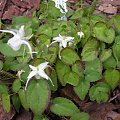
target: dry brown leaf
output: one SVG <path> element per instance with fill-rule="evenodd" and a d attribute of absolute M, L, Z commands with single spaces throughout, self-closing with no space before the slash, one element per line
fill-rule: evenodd
<path fill-rule="evenodd" d="M 16 116 L 15 120 L 32 120 L 32 112 L 30 112 L 23 110 L 20 114 Z"/>
<path fill-rule="evenodd" d="M 11 108 L 10 112 L 6 113 L 7 112 L 4 112 L 1 100 L 0 103 L 0 120 L 12 120 L 13 116 L 15 115 L 15 111 L 12 105 L 11 104 Z"/>
<path fill-rule="evenodd" d="M 109 120 L 107 119 L 110 118 L 113 120 L 120 120 L 120 114 L 116 113 L 118 112 L 111 111 L 109 112 L 108 113 L 105 118 L 105 120 Z"/>
<path fill-rule="evenodd" d="M 119 107 L 120 107 L 120 106 L 117 107 L 111 103 L 107 103 L 99 104 L 95 102 L 89 102 L 91 103 L 86 103 L 85 107 L 83 109 L 84 111 L 90 114 L 90 120 L 105 120 L 105 119 L 107 115 L 107 114 L 111 112 Z"/>
<path fill-rule="evenodd" d="M 112 14 L 116 14 L 117 12 L 117 7 L 111 5 L 111 4 L 103 3 L 105 4 L 101 4 L 98 8 L 98 10 L 99 10 L 105 13 Z"/>

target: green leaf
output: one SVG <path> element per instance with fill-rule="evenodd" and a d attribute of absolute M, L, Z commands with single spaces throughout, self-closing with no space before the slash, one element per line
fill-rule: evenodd
<path fill-rule="evenodd" d="M 90 18 L 90 22 L 91 26 L 93 26 L 98 22 L 105 22 L 105 18 L 106 19 L 104 15 L 99 16 L 101 15 L 91 15 Z"/>
<path fill-rule="evenodd" d="M 117 31 L 120 33 L 120 15 L 117 15 L 112 18 L 113 20 L 113 22 Z"/>
<path fill-rule="evenodd" d="M 13 25 L 17 26 L 18 25 L 22 25 L 27 23 L 27 25 L 30 20 L 28 17 L 22 16 L 16 16 L 18 17 L 13 17 L 12 22 Z"/>
<path fill-rule="evenodd" d="M 16 111 L 19 113 L 20 107 L 21 105 L 20 100 L 18 96 L 19 95 L 13 95 L 12 98 L 12 102 Z"/>
<path fill-rule="evenodd" d="M 49 84 L 52 91 L 56 91 L 58 89 L 58 85 L 57 81 L 58 83 L 57 78 L 57 74 L 55 70 L 53 68 L 51 72 L 51 70 L 48 71 L 51 73 L 48 74 L 52 81 L 54 85 L 54 87 L 51 83 L 51 81 L 48 81 Z"/>
<path fill-rule="evenodd" d="M 116 68 L 117 64 L 117 62 L 113 56 L 111 56 L 111 57 L 107 59 L 107 60 L 103 62 L 103 65 L 104 69 L 115 68 Z"/>
<path fill-rule="evenodd" d="M 80 59 L 76 52 L 70 48 L 65 48 L 63 49 L 62 49 L 60 54 L 61 56 L 61 60 L 65 63 L 69 65 L 73 65 L 71 64 L 75 63 L 76 60 L 80 60 Z"/>
<path fill-rule="evenodd" d="M 94 82 L 100 80 L 102 77 L 101 73 L 94 71 L 90 71 L 92 72 L 86 73 L 85 77 L 85 81 L 86 80 L 90 82 Z"/>
<path fill-rule="evenodd" d="M 89 40 L 88 41 L 83 48 L 81 55 L 82 57 L 82 61 L 91 61 L 97 58 L 98 53 L 97 49 L 98 45 L 98 41 L 96 39 L 92 38 Z"/>
<path fill-rule="evenodd" d="M 49 4 L 48 9 L 48 15 L 49 19 L 52 18 L 56 19 L 61 16 L 62 16 L 62 14 L 58 8 L 54 7 Z"/>
<path fill-rule="evenodd" d="M 50 120 L 48 118 L 41 115 L 34 115 L 34 116 L 33 120 Z"/>
<path fill-rule="evenodd" d="M 70 119 L 71 120 L 89 120 L 90 118 L 89 114 L 88 113 L 80 112 L 82 113 L 77 113 L 73 115 Z"/>
<path fill-rule="evenodd" d="M 103 62 L 109 58 L 112 54 L 112 50 L 110 49 L 103 49 L 103 50 L 100 55 L 101 56 L 99 56 L 101 61 Z"/>
<path fill-rule="evenodd" d="M 80 100 L 84 100 L 89 90 L 90 86 L 90 82 L 86 81 L 87 80 L 82 80 L 75 88 L 74 86 L 74 90 L 77 95 L 80 99 Z"/>
<path fill-rule="evenodd" d="M 39 79 L 41 80 L 35 80 L 31 81 L 29 86 L 28 87 L 26 91 L 26 95 L 27 101 L 29 107 L 33 112 L 34 113 L 38 115 L 43 113 L 42 112 L 47 108 L 47 107 L 50 100 L 50 92 L 49 88 L 50 89 L 48 85 L 46 80 Z"/>
<path fill-rule="evenodd" d="M 47 59 L 45 60 L 51 63 L 54 63 L 57 57 L 57 47 L 52 47 L 51 45 L 48 49 L 48 53 L 44 56 L 41 56 L 45 59 Z"/>
<path fill-rule="evenodd" d="M 8 87 L 4 84 L 0 83 L 0 95 L 4 93 L 7 94 L 8 92 Z"/>
<path fill-rule="evenodd" d="M 16 93 L 18 92 L 21 87 L 21 83 L 20 79 L 17 79 L 13 82 L 12 87 L 12 91 Z"/>
<path fill-rule="evenodd" d="M 67 73 L 66 73 L 63 78 L 65 85 L 67 83 L 73 85 L 74 86 L 78 85 L 79 81 L 79 75 L 76 73 L 71 71 Z"/>
<path fill-rule="evenodd" d="M 13 61 L 9 60 L 6 60 L 4 63 L 3 70 L 7 71 L 10 70 L 15 71 L 19 71 L 24 65 L 19 63 L 17 60 L 11 60 Z M 9 59 L 9 58 L 8 57 L 8 59 Z"/>
<path fill-rule="evenodd" d="M 85 62 L 85 73 L 88 73 L 92 71 L 96 71 L 100 73 L 102 72 L 102 64 L 99 59 L 96 59 L 92 61 Z"/>
<path fill-rule="evenodd" d="M 2 70 L 3 66 L 3 62 L 0 60 L 0 70 Z"/>
<path fill-rule="evenodd" d="M 79 60 L 75 62 L 72 66 L 72 71 L 76 73 L 82 78 L 83 76 L 84 67 L 82 62 Z"/>
<path fill-rule="evenodd" d="M 25 64 L 29 62 L 30 60 L 30 56 L 29 49 L 30 48 L 26 47 L 24 56 L 23 58 L 23 54 L 22 52 L 22 56 L 18 56 L 17 59 L 20 64 Z M 33 46 L 29 41 L 30 46 L 33 48 Z M 24 49 L 23 47 L 25 46 L 22 46 L 21 49 L 23 49 L 22 51 L 24 51 Z"/>
<path fill-rule="evenodd" d="M 115 42 L 112 48 L 113 48 L 113 54 L 116 60 L 119 61 L 120 61 L 120 53 L 119 55 L 120 51 L 120 36 L 118 36 L 115 38 Z"/>
<path fill-rule="evenodd" d="M 56 72 L 57 72 L 58 79 L 63 86 L 65 85 L 64 81 L 63 80 L 63 76 L 68 72 L 70 72 L 70 67 L 63 63 L 62 61 L 58 60 L 57 60 L 55 68 L 56 68 Z"/>
<path fill-rule="evenodd" d="M 78 19 L 82 17 L 84 12 L 83 9 L 80 8 L 76 10 L 72 16 L 72 17 L 69 18 L 71 19 Z"/>
<path fill-rule="evenodd" d="M 22 89 L 20 89 L 18 93 L 21 104 L 26 111 L 30 110 L 29 109 L 27 102 L 26 97 L 25 91 Z"/>
<path fill-rule="evenodd" d="M 4 111 L 8 113 L 10 110 L 10 95 L 6 93 L 3 93 L 2 96 L 2 103 L 4 110 Z"/>
<path fill-rule="evenodd" d="M 92 61 L 85 62 L 85 72 L 84 70 L 85 76 L 85 80 L 90 81 L 88 82 L 93 82 L 98 80 L 102 78 L 102 64 L 99 59 L 96 59 Z"/>
<path fill-rule="evenodd" d="M 50 25 L 49 24 L 45 24 L 43 25 L 42 25 L 38 28 L 36 36 L 37 35 L 43 34 L 46 35 L 50 37 L 52 37 L 52 29 Z"/>
<path fill-rule="evenodd" d="M 107 102 L 108 98 L 108 93 L 110 92 L 110 88 L 108 84 L 104 83 L 97 83 L 97 84 L 91 87 L 89 91 L 90 100 L 92 101 L 96 100 L 98 103 L 103 102 Z"/>
<path fill-rule="evenodd" d="M 107 69 L 104 74 L 105 81 L 109 84 L 113 91 L 115 88 L 116 88 L 120 79 L 120 74 L 118 70 L 112 69 Z"/>
<path fill-rule="evenodd" d="M 84 33 L 84 37 L 81 38 L 81 41 L 82 45 L 85 45 L 86 41 L 87 42 L 91 35 L 91 30 L 90 26 L 86 24 L 86 25 L 82 27 L 82 32 Z M 81 27 L 81 24 L 80 25 Z M 80 28 L 79 27 L 79 29 L 80 29 Z"/>
<path fill-rule="evenodd" d="M 105 42 L 106 43 L 112 43 L 114 40 L 115 36 L 115 32 L 113 28 L 108 28 L 106 24 L 101 22 L 97 22 L 99 23 L 96 23 L 93 29 L 93 31 L 95 35 L 95 37 L 101 41 Z"/>
<path fill-rule="evenodd" d="M 22 56 L 22 52 L 21 54 L 20 50 L 18 51 L 14 51 L 11 47 L 7 45 L 7 43 L 0 42 L 0 52 L 7 57 L 11 57 Z"/>
<path fill-rule="evenodd" d="M 60 97 L 55 98 L 52 102 L 52 104 L 50 108 L 51 112 L 52 112 L 57 115 L 62 116 L 71 116 L 75 114 L 75 113 L 79 113 L 80 111 L 79 110 L 73 102 L 68 99 Z"/>
<path fill-rule="evenodd" d="M 27 80 L 28 74 L 29 76 L 30 69 L 28 64 L 25 64 L 22 69 L 24 71 L 26 71 L 21 74 L 21 79 L 26 82 Z"/>

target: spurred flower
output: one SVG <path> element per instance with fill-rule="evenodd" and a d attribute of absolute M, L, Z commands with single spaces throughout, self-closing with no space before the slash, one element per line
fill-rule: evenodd
<path fill-rule="evenodd" d="M 58 42 L 59 42 L 59 46 L 61 50 L 63 46 L 63 48 L 67 47 L 67 43 L 70 42 L 72 42 L 74 39 L 74 37 L 66 36 L 61 36 L 60 33 L 58 37 L 54 37 L 53 40 L 54 40 L 51 44 Z"/>
<path fill-rule="evenodd" d="M 22 25 L 19 30 L 14 29 L 10 30 L 0 30 L 0 32 L 5 32 L 13 34 L 13 37 L 9 39 L 7 43 L 14 51 L 18 51 L 20 49 L 21 45 L 25 45 L 26 46 L 27 45 L 29 49 L 29 53 L 30 53 L 32 60 L 33 58 L 33 57 L 32 53 L 36 53 L 37 52 L 32 52 L 32 49 L 28 41 L 26 41 L 32 37 L 32 35 L 27 37 L 25 37 L 24 25 Z M 23 55 L 24 57 L 24 53 L 23 51 Z"/>
<path fill-rule="evenodd" d="M 53 86 L 54 86 L 51 79 L 50 78 L 45 72 L 44 70 L 48 67 L 50 67 L 48 64 L 48 62 L 43 62 L 45 63 L 42 63 L 36 67 L 31 65 L 28 66 L 32 69 L 30 70 L 32 70 L 29 75 L 28 75 L 26 84 L 25 89 L 25 91 L 31 78 L 34 76 L 37 78 L 35 79 L 40 79 L 41 77 L 47 80 L 50 80 Z"/>

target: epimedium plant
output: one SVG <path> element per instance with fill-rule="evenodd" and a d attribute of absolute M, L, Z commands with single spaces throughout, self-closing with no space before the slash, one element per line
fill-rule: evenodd
<path fill-rule="evenodd" d="M 49 111 L 61 117 L 62 116 L 70 118 L 70 120 L 89 120 L 89 115 L 80 111 L 76 105 L 70 100 L 59 96 L 51 97 L 51 94 L 55 93 L 59 90 L 61 86 L 63 87 L 68 84 L 72 85 L 74 90 L 76 94 L 80 100 L 85 100 L 87 96 L 92 101 L 103 102 L 107 102 L 109 99 L 109 93 L 116 88 L 119 82 L 120 78 L 120 74 L 119 70 L 120 66 L 120 43 L 120 25 L 119 23 L 120 19 L 119 15 L 115 16 L 109 20 L 106 20 L 106 16 L 102 14 L 100 15 L 93 15 L 95 4 L 95 0 L 90 7 L 83 6 L 79 8 L 80 4 L 79 1 L 76 5 L 76 10 L 69 10 L 66 14 L 67 20 L 61 20 L 59 19 L 65 15 L 59 11 L 61 10 L 57 8 L 56 9 L 54 1 L 47 2 L 42 2 L 38 11 L 34 12 L 32 18 L 22 17 L 14 17 L 12 21 L 12 25 L 7 25 L 1 24 L 0 45 L 0 51 L 4 56 L 4 60 L 0 62 L 0 75 L 1 73 L 0 82 L 0 93 L 4 109 L 6 112 L 10 112 L 10 101 L 15 108 L 17 112 L 19 112 L 21 105 L 27 112 L 30 108 L 34 114 L 34 120 L 48 120 L 48 119 L 44 112 L 48 108 L 48 104 L 50 107 Z"/>

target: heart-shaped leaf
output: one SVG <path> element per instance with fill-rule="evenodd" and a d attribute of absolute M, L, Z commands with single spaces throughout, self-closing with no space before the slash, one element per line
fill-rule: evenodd
<path fill-rule="evenodd" d="M 107 60 L 103 62 L 103 65 L 104 69 L 115 68 L 116 68 L 117 64 L 117 62 L 113 56 L 111 56 L 111 57 L 107 59 Z"/>
<path fill-rule="evenodd" d="M 115 32 L 113 28 L 106 27 L 108 26 L 106 24 L 102 22 L 97 22 L 99 23 L 96 23 L 93 29 L 93 31 L 95 35 L 95 36 L 97 39 L 106 43 L 112 43 L 114 40 L 115 36 Z"/>
<path fill-rule="evenodd" d="M 120 33 L 120 15 L 117 15 L 112 18 L 113 20 L 113 22 L 117 31 Z"/>
<path fill-rule="evenodd" d="M 83 76 L 84 68 L 83 63 L 79 60 L 75 62 L 72 66 L 72 71 L 76 73 L 82 78 Z"/>
<path fill-rule="evenodd" d="M 110 88 L 108 84 L 104 83 L 97 83 L 97 84 L 91 87 L 89 92 L 90 100 L 94 101 L 95 99 L 98 103 L 103 102 L 107 102 L 108 98 L 108 93 L 110 92 Z"/>
<path fill-rule="evenodd" d="M 75 63 L 76 60 L 80 60 L 80 59 L 76 52 L 70 48 L 65 48 L 61 51 L 60 56 L 61 54 L 61 60 L 65 63 L 69 65 L 73 65 L 71 64 Z"/>
<path fill-rule="evenodd" d="M 68 99 L 60 97 L 55 98 L 52 102 L 52 104 L 50 108 L 51 112 L 52 112 L 57 115 L 62 116 L 71 116 L 75 114 L 75 113 L 79 113 L 80 111 L 79 110 L 73 102 Z"/>
<path fill-rule="evenodd" d="M 92 38 L 88 40 L 88 41 L 83 48 L 81 55 L 82 57 L 82 61 L 91 61 L 97 58 L 98 53 L 97 49 L 98 45 L 98 41 L 96 39 Z"/>
<path fill-rule="evenodd" d="M 118 70 L 112 69 L 107 69 L 104 74 L 105 81 L 110 85 L 113 90 L 115 89 L 115 86 L 116 88 L 120 79 L 120 72 Z"/>
<path fill-rule="evenodd" d="M 90 82 L 87 81 L 87 80 L 84 80 L 80 81 L 80 82 L 75 88 L 74 86 L 74 90 L 77 95 L 80 99 L 80 100 L 84 100 L 87 94 L 90 87 Z"/>
<path fill-rule="evenodd" d="M 88 82 L 93 82 L 98 80 L 102 78 L 102 64 L 99 59 L 96 59 L 92 61 L 85 62 L 85 72 L 84 70 L 85 76 L 85 80 L 90 81 Z"/>
<path fill-rule="evenodd" d="M 103 49 L 103 50 L 100 55 L 101 56 L 99 56 L 101 61 L 103 62 L 109 58 L 112 54 L 112 50 L 110 49 Z"/>
<path fill-rule="evenodd" d="M 67 83 L 73 85 L 74 86 L 78 85 L 79 81 L 79 75 L 76 73 L 71 71 L 69 72 L 68 72 L 65 74 L 63 80 L 64 78 L 65 85 Z"/>
<path fill-rule="evenodd" d="M 45 80 L 39 79 L 41 80 L 35 80 L 31 81 L 29 86 L 28 87 L 26 91 L 26 95 L 27 101 L 29 107 L 34 113 L 38 115 L 41 114 L 42 114 L 42 113 L 47 107 L 50 100 L 50 92 L 49 88 L 50 89 L 48 85 L 46 80 Z"/>
<path fill-rule="evenodd" d="M 62 61 L 58 60 L 57 61 L 56 66 L 55 66 L 58 78 L 58 79 L 62 85 L 66 85 L 65 84 L 63 80 L 63 76 L 67 73 L 70 72 L 70 67 L 63 63 Z"/>

